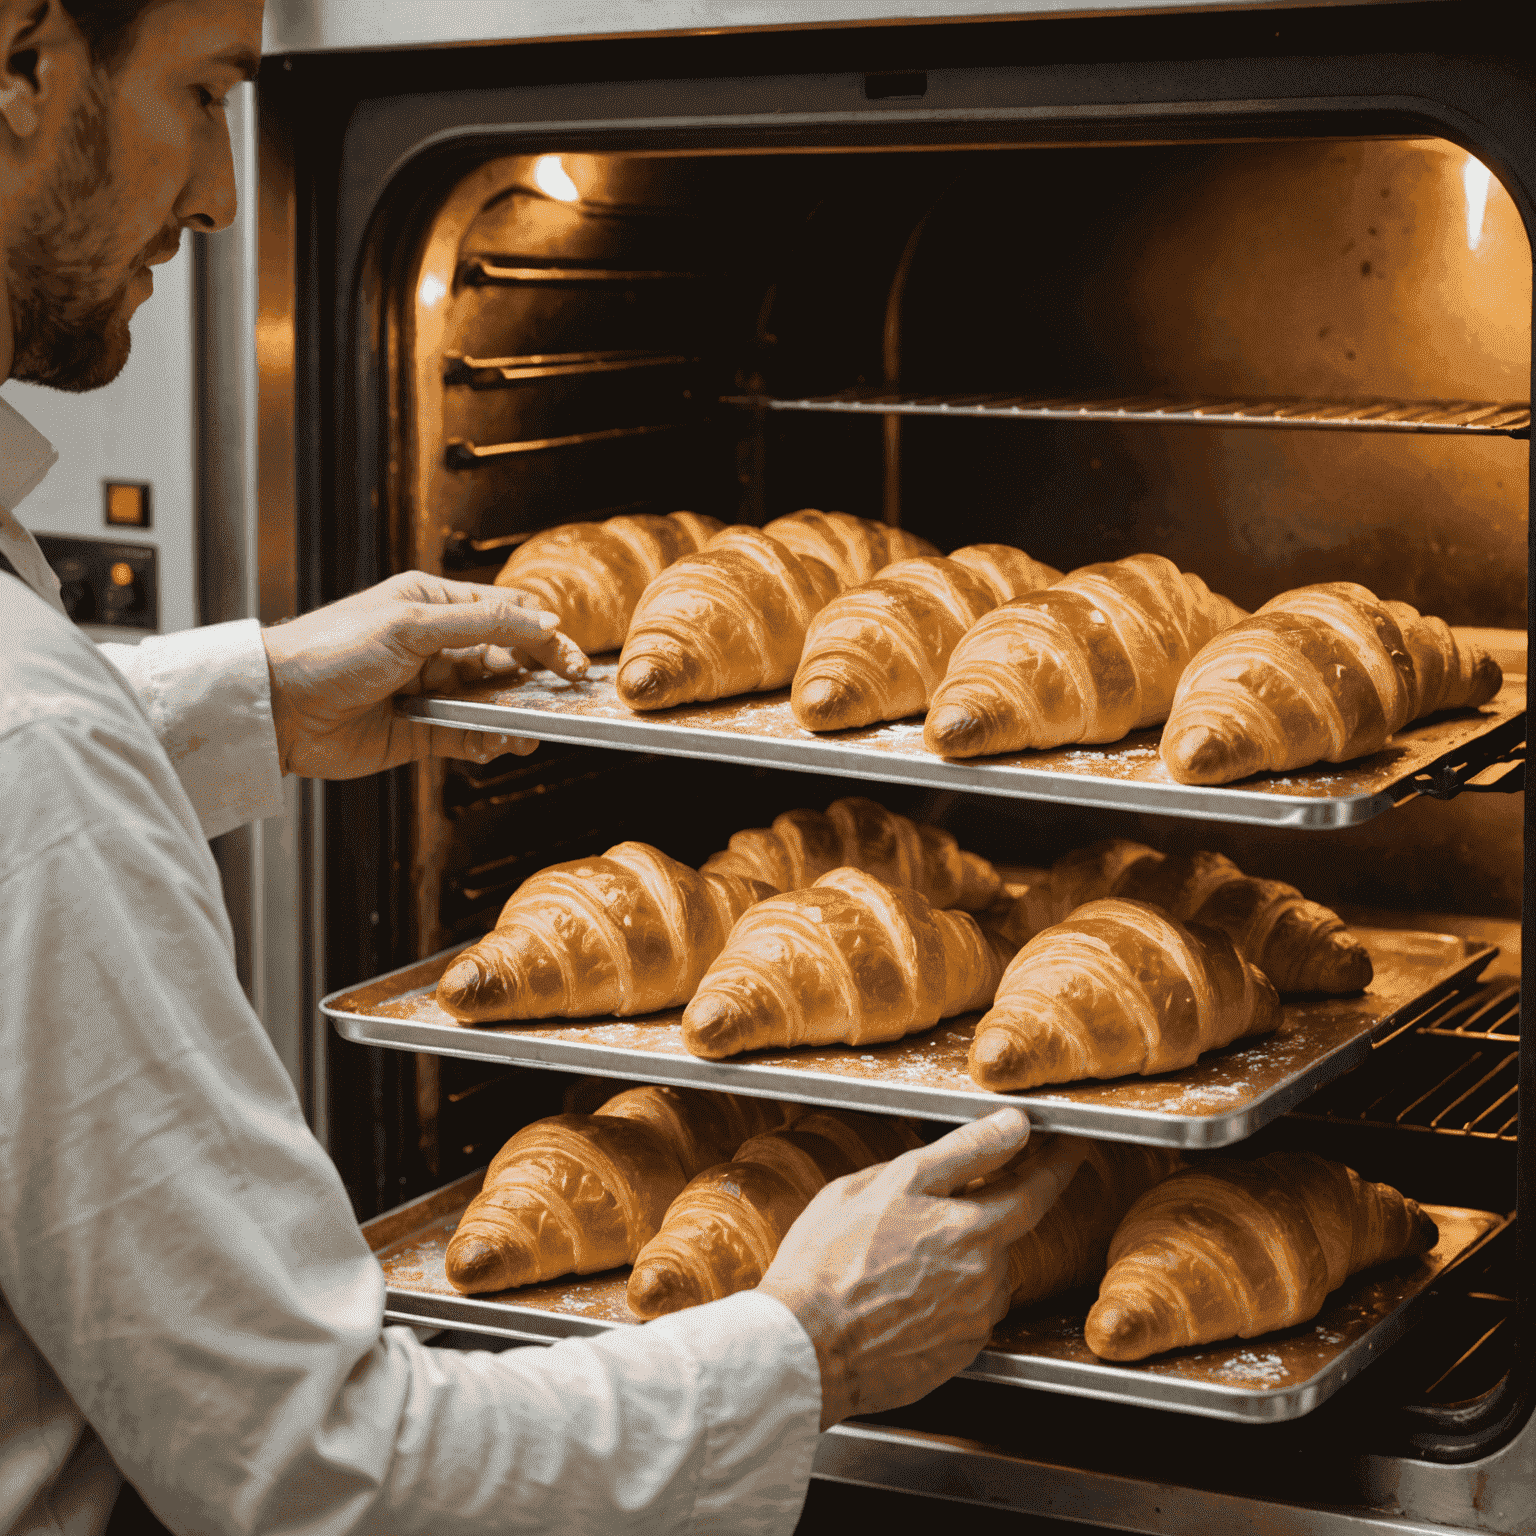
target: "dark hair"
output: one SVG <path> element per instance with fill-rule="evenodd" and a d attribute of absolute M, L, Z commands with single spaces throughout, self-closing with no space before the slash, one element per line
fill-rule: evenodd
<path fill-rule="evenodd" d="M 88 46 L 92 62 L 98 69 L 111 70 L 130 48 L 139 20 L 158 0 L 59 0 L 59 4 L 83 35 Z"/>

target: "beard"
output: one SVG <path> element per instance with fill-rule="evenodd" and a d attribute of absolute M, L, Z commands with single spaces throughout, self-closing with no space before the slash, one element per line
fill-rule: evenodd
<path fill-rule="evenodd" d="M 17 237 L 6 255 L 14 340 L 11 377 L 71 392 L 89 391 L 111 382 L 122 371 L 130 352 L 128 284 L 139 261 L 124 269 L 112 245 L 118 221 L 111 185 L 111 146 L 104 98 L 94 81 L 88 81 L 80 104 L 62 136 L 54 176 L 25 211 Z M 163 234 L 153 244 L 162 248 L 167 237 Z"/>

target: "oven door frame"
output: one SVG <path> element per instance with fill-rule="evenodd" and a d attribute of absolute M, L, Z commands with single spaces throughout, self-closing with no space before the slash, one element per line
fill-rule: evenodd
<path fill-rule="evenodd" d="M 391 280 L 446 178 L 487 152 L 671 150 L 989 145 L 1052 146 L 1251 139 L 1431 135 L 1454 142 L 1488 164 L 1513 198 L 1536 248 L 1536 72 L 1470 46 L 1484 6 L 1394 6 L 1393 52 L 1381 49 L 1380 18 L 1342 10 L 1288 11 L 1283 30 L 1254 15 L 1032 22 L 636 42 L 267 59 L 259 84 L 261 210 L 245 205 L 260 272 L 256 327 L 237 339 L 257 400 L 250 496 L 278 487 L 262 509 L 254 562 L 286 608 L 301 612 L 389 573 L 389 390 L 399 317 L 390 311 Z M 305 983 L 282 1004 L 305 1015 L 311 1112 L 365 1215 L 399 1201 L 412 1111 L 408 1059 L 337 1062 L 312 1001 L 323 991 L 413 960 L 405 828 L 410 789 L 402 773 L 306 792 L 295 816 L 302 866 L 278 862 L 292 935 L 270 933 L 280 903 L 266 902 L 268 940 L 301 957 Z M 1522 1293 L 1514 1368 L 1487 1398 L 1426 1420 L 1410 1458 L 1363 1458 L 1362 1483 L 1372 1499 L 1482 1529 L 1492 1486 L 1527 1502 L 1536 1483 L 1536 1338 L 1530 1297 Z M 896 65 L 923 76 L 925 93 L 909 100 L 871 99 L 868 77 Z M 1536 1133 L 1522 1126 L 1516 1175 L 1521 1204 L 1536 1170 Z M 1526 790 L 1524 949 L 1530 951 L 1533 858 Z M 1536 1231 L 1519 1237 L 1518 1272 L 1536 1276 Z M 1536 1048 L 1521 1051 L 1521 1093 L 1536 1094 Z M 851 1429 L 827 1446 L 870 1446 L 865 1430 Z M 207 442 L 205 472 L 234 446 Z M 829 1448 L 824 1476 L 851 1464 Z"/>

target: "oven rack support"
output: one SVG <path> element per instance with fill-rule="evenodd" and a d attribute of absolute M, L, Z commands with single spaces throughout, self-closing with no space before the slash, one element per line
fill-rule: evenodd
<path fill-rule="evenodd" d="M 1255 399 L 1096 393 L 1050 396 L 952 393 L 932 394 L 890 389 L 859 388 L 828 395 L 791 398 L 728 396 L 723 403 L 769 411 L 887 417 L 909 416 L 1004 421 L 1061 421 L 1349 431 L 1530 438 L 1531 415 L 1529 402 L 1413 401 L 1374 398 L 1356 401 L 1290 398 Z"/>

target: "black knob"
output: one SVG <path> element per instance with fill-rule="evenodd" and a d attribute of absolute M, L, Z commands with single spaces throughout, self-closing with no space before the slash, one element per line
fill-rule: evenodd
<path fill-rule="evenodd" d="M 75 622 L 81 624 L 94 622 L 96 618 L 96 603 L 94 589 L 87 580 L 68 580 L 61 583 L 60 596 L 67 614 Z"/>

